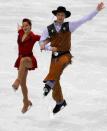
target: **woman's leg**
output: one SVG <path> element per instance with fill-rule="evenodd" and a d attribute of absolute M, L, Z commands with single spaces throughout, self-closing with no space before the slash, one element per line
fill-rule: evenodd
<path fill-rule="evenodd" d="M 12 86 L 15 91 L 19 88 L 20 82 L 20 80 L 23 75 L 24 70 L 25 66 L 27 68 L 32 68 L 32 64 L 31 59 L 30 57 L 25 57 L 21 59 L 20 66 L 18 72 L 18 77 L 17 78 L 12 85 Z"/>
<path fill-rule="evenodd" d="M 23 79 L 26 69 L 31 68 L 32 68 L 32 61 L 30 57 L 23 57 L 20 62 L 20 64 L 18 74 L 18 80 L 21 81 Z"/>
<path fill-rule="evenodd" d="M 32 62 L 30 58 L 26 57 L 25 57 L 21 59 L 19 70 L 18 75 L 18 79 L 19 79 L 22 92 L 23 96 L 23 104 L 24 104 L 22 109 L 22 113 L 24 113 L 28 110 L 29 106 L 33 105 L 32 104 L 29 100 L 28 95 L 28 91 L 26 83 L 28 71 L 28 68 L 32 68 Z"/>
<path fill-rule="evenodd" d="M 25 71 L 21 80 L 20 81 L 21 88 L 23 97 L 24 102 L 25 100 L 28 101 L 28 91 L 26 83 L 28 71 L 26 68 Z"/>
<path fill-rule="evenodd" d="M 22 92 L 23 96 L 23 104 L 22 113 L 24 113 L 28 110 L 29 106 L 33 105 L 32 104 L 28 97 L 28 89 L 26 83 L 27 78 L 28 70 L 26 69 L 23 77 L 21 81 L 20 82 Z"/>

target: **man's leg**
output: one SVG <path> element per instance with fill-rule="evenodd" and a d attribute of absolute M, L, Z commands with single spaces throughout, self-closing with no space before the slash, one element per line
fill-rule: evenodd
<path fill-rule="evenodd" d="M 56 88 L 55 84 L 55 82 L 57 86 L 58 84 L 59 86 L 58 85 L 57 88 L 61 86 L 60 85 L 59 83 L 58 81 L 60 80 L 60 77 L 64 69 L 71 61 L 71 56 L 67 55 L 68 56 L 63 56 L 56 59 L 52 59 L 50 67 L 49 73 L 45 79 L 45 81 L 44 79 L 45 85 L 44 90 L 45 88 L 44 93 L 45 95 L 43 96 L 47 96 L 51 89 Z"/>
<path fill-rule="evenodd" d="M 57 63 L 55 59 L 54 58 L 51 62 L 50 70 L 48 75 L 45 79 L 44 82 L 45 80 L 44 94 L 44 96 L 47 96 L 51 89 L 55 88 L 55 85 L 59 83 L 57 82 L 60 78 L 61 73 L 62 75 L 63 68 L 62 70 L 62 65 L 58 60 Z"/>
<path fill-rule="evenodd" d="M 52 94 L 53 98 L 56 102 L 56 104 L 53 110 L 53 113 L 55 113 L 59 112 L 62 108 L 63 107 L 65 107 L 67 105 L 66 102 L 63 97 L 62 90 L 60 84 L 60 82 L 58 81 L 56 81 L 55 86 L 54 86 Z"/>
<path fill-rule="evenodd" d="M 61 74 L 63 73 L 63 71 L 67 65 L 71 62 L 71 56 L 67 55 L 66 55 L 64 56 L 63 56 L 57 59 L 53 59 L 51 62 L 50 70 L 48 75 L 47 76 L 44 81 L 46 81 L 45 88 L 47 84 L 47 83 L 51 81 L 49 80 L 53 80 L 54 82 L 53 88 L 52 89 L 49 85 L 48 83 L 48 88 L 50 87 L 50 88 L 48 92 L 49 93 L 51 89 L 53 90 L 52 95 L 53 98 L 56 102 L 56 104 L 53 110 L 53 113 L 55 113 L 59 112 L 62 108 L 63 107 L 65 107 L 67 105 L 65 100 L 64 100 L 60 84 L 59 82 Z"/>
<path fill-rule="evenodd" d="M 62 102 L 63 100 L 63 96 L 62 91 L 59 80 L 55 82 L 55 86 L 54 86 L 52 94 L 53 99 L 58 103 Z"/>

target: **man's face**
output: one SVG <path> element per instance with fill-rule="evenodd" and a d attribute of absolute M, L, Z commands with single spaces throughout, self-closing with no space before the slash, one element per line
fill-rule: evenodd
<path fill-rule="evenodd" d="M 63 12 L 59 12 L 56 14 L 57 20 L 57 22 L 62 23 L 63 23 L 63 22 L 65 18 L 65 13 Z"/>

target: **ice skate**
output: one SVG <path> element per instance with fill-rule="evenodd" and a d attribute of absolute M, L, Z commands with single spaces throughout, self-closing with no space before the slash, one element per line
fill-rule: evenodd
<path fill-rule="evenodd" d="M 14 83 L 13 82 L 12 86 L 15 91 L 19 89 L 18 88 L 20 84 L 19 80 L 17 78 Z"/>
<path fill-rule="evenodd" d="M 43 95 L 46 96 L 48 95 L 51 89 L 51 87 L 46 84 L 45 83 L 45 87 L 43 89 L 44 92 Z"/>
<path fill-rule="evenodd" d="M 63 103 L 59 104 L 56 104 L 56 105 L 53 110 L 53 114 L 57 113 L 67 105 L 66 101 L 64 99 Z"/>
<path fill-rule="evenodd" d="M 22 109 L 22 113 L 26 113 L 30 108 L 32 106 L 32 102 L 31 101 L 27 101 L 25 102 L 24 100 L 24 104 Z"/>

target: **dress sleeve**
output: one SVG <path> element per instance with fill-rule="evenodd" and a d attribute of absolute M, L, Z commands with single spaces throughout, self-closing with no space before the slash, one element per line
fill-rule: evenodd
<path fill-rule="evenodd" d="M 32 39 L 34 43 L 35 43 L 35 42 L 40 40 L 40 35 L 39 35 L 32 33 Z"/>
<path fill-rule="evenodd" d="M 18 34 L 24 33 L 23 29 L 19 29 L 18 32 Z"/>

